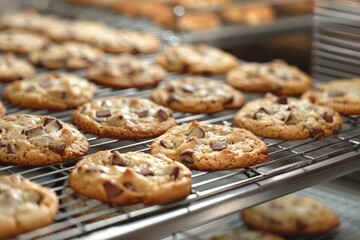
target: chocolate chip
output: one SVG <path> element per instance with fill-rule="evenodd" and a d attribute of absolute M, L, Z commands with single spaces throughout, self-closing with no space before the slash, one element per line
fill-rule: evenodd
<path fill-rule="evenodd" d="M 44 128 L 46 132 L 59 131 L 57 130 L 63 129 L 63 125 L 60 121 L 56 119 L 52 119 L 52 121 L 51 122 L 47 122 L 46 119 L 44 124 L 45 128 Z"/>
<path fill-rule="evenodd" d="M 158 118 L 162 121 L 166 121 L 168 118 L 169 117 L 167 112 L 165 110 L 161 109 L 160 108 L 157 112 L 157 114 Z"/>
<path fill-rule="evenodd" d="M 13 143 L 7 143 L 6 148 L 6 153 L 11 154 L 15 154 L 16 152 L 16 145 Z"/>
<path fill-rule="evenodd" d="M 227 148 L 227 143 L 225 142 L 213 142 L 210 144 L 210 148 L 215 151 L 220 151 Z"/>
<path fill-rule="evenodd" d="M 167 105 L 169 105 L 173 103 L 174 102 L 180 102 L 180 100 L 176 97 L 172 95 L 170 95 L 167 100 Z"/>
<path fill-rule="evenodd" d="M 110 182 L 105 182 L 103 185 L 104 188 L 109 198 L 115 197 L 123 193 L 123 189 L 120 188 Z"/>
<path fill-rule="evenodd" d="M 174 180 L 178 178 L 179 173 L 180 169 L 179 167 L 174 167 L 172 170 L 171 174 L 170 175 Z"/>
<path fill-rule="evenodd" d="M 49 123 L 57 119 L 50 117 L 45 117 L 43 125 L 44 126 L 48 125 Z"/>
<path fill-rule="evenodd" d="M 130 182 L 124 182 L 123 185 L 125 188 L 131 191 L 136 191 L 136 189 L 134 185 Z"/>
<path fill-rule="evenodd" d="M 27 130 L 24 130 L 24 134 L 29 138 L 31 138 L 41 135 L 45 133 L 43 127 L 44 126 L 37 126 L 39 127 L 35 127 Z"/>
<path fill-rule="evenodd" d="M 192 93 L 193 93 L 195 89 L 194 88 L 193 86 L 187 84 L 183 86 L 182 89 L 183 92 Z"/>
<path fill-rule="evenodd" d="M 206 134 L 205 130 L 203 128 L 199 127 L 195 127 L 195 129 L 194 127 L 188 136 L 190 137 L 192 136 L 200 138 L 204 138 Z"/>
<path fill-rule="evenodd" d="M 60 143 L 56 143 L 49 146 L 49 149 L 54 152 L 60 155 L 63 155 L 65 151 L 66 145 L 64 142 L 58 142 Z"/>
<path fill-rule="evenodd" d="M 322 129 L 313 128 L 315 129 L 311 129 L 310 132 L 310 137 L 315 139 L 319 139 L 323 138 L 325 133 L 324 132 Z"/>
<path fill-rule="evenodd" d="M 112 163 L 110 164 L 123 167 L 128 166 L 129 166 L 130 162 L 130 161 L 121 156 L 119 152 L 115 151 L 114 153 L 113 151 L 113 154 L 111 158 L 112 158 Z"/>
<path fill-rule="evenodd" d="M 301 231 L 306 229 L 308 226 L 308 224 L 299 219 L 297 219 L 295 223 L 296 224 L 296 228 Z"/>
<path fill-rule="evenodd" d="M 291 111 L 286 118 L 284 120 L 285 124 L 290 125 L 290 124 L 294 124 L 298 123 L 298 119 Z"/>
<path fill-rule="evenodd" d="M 143 110 L 143 111 L 135 113 L 139 118 L 147 117 L 149 115 L 149 111 L 147 110 Z"/>
<path fill-rule="evenodd" d="M 335 90 L 331 90 L 328 92 L 328 96 L 331 97 L 339 97 L 345 95 L 345 91 L 344 93 L 343 91 L 334 89 Z"/>
<path fill-rule="evenodd" d="M 321 117 L 328 123 L 333 123 L 333 116 L 331 115 L 326 112 L 322 114 Z"/>
<path fill-rule="evenodd" d="M 154 176 L 154 174 L 149 168 L 145 167 L 146 168 L 142 168 L 137 172 L 140 174 L 144 176 Z"/>
<path fill-rule="evenodd" d="M 232 104 L 234 100 L 234 96 L 230 96 L 224 103 L 225 104 Z"/>
<path fill-rule="evenodd" d="M 165 139 L 161 140 L 160 140 L 159 144 L 163 147 L 169 149 L 174 148 L 174 144 L 169 140 Z"/>
<path fill-rule="evenodd" d="M 254 113 L 253 118 L 253 119 L 257 119 L 257 116 L 260 112 L 261 113 L 269 114 L 269 112 L 264 108 L 262 107 Z"/>
<path fill-rule="evenodd" d="M 182 162 L 187 163 L 192 163 L 194 162 L 193 158 L 194 152 L 189 150 L 187 151 L 182 152 L 179 156 L 179 160 Z"/>
<path fill-rule="evenodd" d="M 288 101 L 287 96 L 279 96 L 277 100 L 277 103 L 282 104 L 288 104 Z"/>
<path fill-rule="evenodd" d="M 104 109 L 106 110 L 97 110 L 96 113 L 96 117 L 110 117 L 111 115 L 111 111 L 108 109 Z"/>

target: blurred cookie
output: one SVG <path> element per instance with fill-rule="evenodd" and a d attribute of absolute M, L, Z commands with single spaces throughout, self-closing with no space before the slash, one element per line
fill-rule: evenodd
<path fill-rule="evenodd" d="M 166 106 L 178 111 L 196 113 L 210 113 L 222 111 L 228 109 L 239 108 L 244 104 L 245 98 L 242 93 L 228 85 L 220 81 L 195 76 L 193 77 L 184 77 L 177 81 L 169 81 L 159 86 L 153 90 L 151 96 L 154 101 L 164 106 Z"/>
<path fill-rule="evenodd" d="M 34 33 L 27 32 L 16 30 L 7 30 L 5 31 L 1 31 L 0 34 L 0 52 L 11 52 L 19 54 L 27 54 L 33 51 L 39 50 L 48 44 L 48 39 L 44 37 Z"/>
<path fill-rule="evenodd" d="M 226 234 L 219 235 L 211 238 L 211 240 L 285 240 L 285 239 L 279 236 L 273 234 L 260 231 L 248 230 L 235 230 L 235 231 L 224 233 Z"/>
<path fill-rule="evenodd" d="M 310 197 L 289 195 L 259 205 L 254 207 L 243 210 L 241 215 L 244 222 L 252 228 L 273 233 L 289 235 L 320 234 L 325 233 L 339 226 L 339 220 L 335 213 L 320 202 Z"/>
<path fill-rule="evenodd" d="M 197 9 L 197 8 L 212 7 L 219 7 L 222 5 L 224 5 L 232 2 L 234 0 L 195 0 L 197 1 L 191 0 L 176 0 L 176 3 L 186 8 Z"/>
<path fill-rule="evenodd" d="M 149 64 L 140 58 L 129 55 L 122 55 L 119 56 L 108 58 L 103 61 L 99 62 L 94 66 L 87 70 L 87 74 L 88 78 L 100 84 L 101 84 L 117 88 L 130 88 L 135 87 L 139 88 L 154 85 L 165 78 L 166 73 L 164 69 L 160 66 L 156 64 Z"/>
<path fill-rule="evenodd" d="M 35 69 L 34 68 L 31 64 L 24 60 L 17 58 L 12 54 L 7 54 L 0 56 L 0 82 L 8 82 L 16 80 L 20 80 L 33 75 L 35 73 Z"/>
<path fill-rule="evenodd" d="M 189 13 L 182 16 L 177 17 L 177 30 L 184 31 L 199 31 L 212 29 L 217 28 L 221 26 L 221 22 L 219 18 L 215 13 L 211 12 L 200 12 L 196 13 Z"/>
<path fill-rule="evenodd" d="M 86 102 L 91 100 L 96 93 L 96 86 L 84 79 L 72 74 L 60 73 L 52 73 L 48 74 L 39 74 L 21 81 L 17 81 L 4 88 L 3 97 L 14 105 L 24 108 L 39 109 L 45 109 L 61 111 L 68 109 L 74 108 Z"/>
<path fill-rule="evenodd" d="M 256 25 L 270 22 L 274 20 L 276 16 L 275 12 L 271 6 L 261 5 L 251 5 L 249 6 L 233 7 L 222 10 L 221 11 L 221 16 L 227 21 L 233 23 L 240 23 L 250 25 Z"/>
<path fill-rule="evenodd" d="M 2 102 L 0 100 L 0 116 L 1 116 L 5 115 L 6 111 L 6 109 Z"/>

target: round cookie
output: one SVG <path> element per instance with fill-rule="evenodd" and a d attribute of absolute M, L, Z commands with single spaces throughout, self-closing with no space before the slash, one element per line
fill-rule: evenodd
<path fill-rule="evenodd" d="M 241 23 L 249 25 L 257 25 L 267 23 L 273 21 L 276 16 L 275 12 L 271 6 L 263 5 L 251 5 L 247 7 L 242 6 L 240 7 L 236 7 L 225 9 L 221 11 L 221 16 L 227 21 L 233 23 Z"/>
<path fill-rule="evenodd" d="M 73 74 L 62 73 L 58 73 L 48 73 L 36 75 L 21 81 L 14 82 L 5 87 L 3 93 L 3 97 L 14 105 L 24 108 L 39 109 L 44 109 L 62 111 L 68 109 L 74 108 L 86 102 L 91 100 L 96 93 L 97 90 L 94 84 Z"/>
<path fill-rule="evenodd" d="M 30 166 L 40 166 L 58 163 L 73 159 L 83 155 L 87 152 L 89 145 L 86 139 L 75 127 L 71 125 L 49 116 L 42 116 L 26 114 L 20 114 L 16 115 L 7 115 L 0 118 L 0 162 L 10 164 Z"/>
<path fill-rule="evenodd" d="M 266 63 L 242 63 L 237 67 L 228 72 L 227 77 L 227 82 L 231 85 L 241 90 L 253 92 L 272 92 L 276 94 L 293 95 L 302 93 L 311 87 L 311 78 L 296 67 L 288 65 L 287 63 L 281 60 L 276 60 Z"/>
<path fill-rule="evenodd" d="M 226 109 L 240 108 L 244 104 L 245 98 L 242 93 L 221 81 L 213 80 L 202 77 L 192 76 L 194 77 L 184 77 L 177 81 L 169 81 L 154 89 L 151 96 L 154 101 L 164 106 L 166 106 L 178 111 L 196 113 L 210 113 L 222 111 Z"/>
<path fill-rule="evenodd" d="M 5 115 L 6 111 L 6 109 L 2 102 L 0 100 L 0 116 L 1 116 Z"/>
<path fill-rule="evenodd" d="M 5 31 L 0 31 L 0 52 L 11 52 L 19 54 L 27 54 L 33 51 L 39 50 L 48 44 L 48 39 L 42 36 L 35 34 L 36 33 L 25 32 L 17 30 L 7 30 Z"/>
<path fill-rule="evenodd" d="M 221 26 L 221 22 L 219 18 L 215 13 L 211 12 L 199 12 L 195 13 L 190 13 L 186 14 L 183 16 L 178 17 L 177 22 L 177 29 L 181 31 L 200 31 L 212 29 L 217 28 Z"/>
<path fill-rule="evenodd" d="M 117 97 L 95 99 L 79 107 L 72 116 L 73 122 L 86 132 L 88 132 L 99 136 L 123 139 L 132 139 L 156 137 L 162 134 L 170 128 L 177 124 L 172 117 L 172 113 L 171 109 L 160 106 L 146 99 L 136 98 L 127 98 L 119 96 Z"/>
<path fill-rule="evenodd" d="M 169 71 L 180 72 L 180 73 L 184 72 L 198 74 L 224 74 L 237 65 L 238 63 L 237 59 L 232 55 L 221 50 L 217 48 L 201 44 L 182 44 L 182 45 L 170 47 L 163 52 L 158 55 L 156 59 L 158 63 L 159 63 Z"/>
<path fill-rule="evenodd" d="M 355 78 L 353 79 L 345 79 L 330 81 L 322 84 L 318 84 L 313 88 L 302 95 L 302 98 L 310 100 L 312 103 L 332 107 L 337 111 L 342 114 L 349 115 L 356 115 L 360 114 L 360 78 Z"/>
<path fill-rule="evenodd" d="M 313 104 L 308 101 L 292 98 L 288 98 L 284 96 L 277 97 L 268 93 L 264 98 L 255 100 L 246 104 L 236 115 L 233 122 L 238 126 L 249 130 L 255 134 L 261 136 L 271 138 L 287 140 L 298 140 L 310 137 L 317 139 L 322 139 L 335 133 L 341 128 L 343 121 L 340 115 L 330 107 L 325 107 Z"/>
<path fill-rule="evenodd" d="M 185 166 L 162 155 L 153 156 L 142 152 L 129 152 L 122 154 L 118 152 L 102 151 L 86 157 L 77 163 L 69 177 L 69 183 L 75 192 L 91 198 L 97 199 L 104 202 L 113 203 L 120 205 L 126 205 L 138 203 L 151 204 L 160 204 L 169 202 L 186 197 L 191 191 L 191 172 Z"/>
<path fill-rule="evenodd" d="M 254 207 L 243 210 L 241 215 L 244 222 L 252 228 L 278 234 L 292 235 L 315 234 L 321 234 L 329 231 L 335 228 L 339 225 L 339 221 L 335 213 L 320 202 L 310 197 L 289 195 L 284 197 L 276 199 Z"/>
<path fill-rule="evenodd" d="M 88 78 L 100 84 L 101 84 L 117 88 L 128 88 L 137 87 L 139 88 L 154 85 L 165 78 L 166 73 L 164 69 L 160 66 L 156 64 L 147 64 L 143 59 L 139 58 L 129 55 L 122 55 L 117 57 L 107 58 L 105 61 L 97 63 L 96 65 L 92 67 L 87 70 L 87 74 Z"/>
<path fill-rule="evenodd" d="M 34 74 L 35 70 L 33 66 L 29 63 L 28 62 L 21 59 L 16 58 L 13 54 L 8 54 L 0 56 L 0 82 L 8 82 L 16 80 L 20 80 L 24 78 L 28 77 Z"/>
<path fill-rule="evenodd" d="M 233 230 L 235 231 L 225 233 L 225 234 L 217 236 L 211 238 L 211 240 L 285 240 L 285 239 L 279 236 L 273 234 L 260 231 L 248 230 Z"/>
<path fill-rule="evenodd" d="M 151 144 L 151 154 L 156 154 L 160 153 L 172 159 L 180 162 L 192 169 L 207 171 L 225 170 L 248 167 L 258 164 L 266 160 L 268 155 L 267 151 L 268 149 L 267 145 L 250 132 L 244 129 L 233 128 L 220 125 L 215 125 L 193 121 L 193 122 L 185 125 L 175 126 L 159 137 Z"/>
<path fill-rule="evenodd" d="M 53 222 L 53 219 L 58 209 L 58 200 L 54 191 L 48 188 L 43 187 L 24 178 L 18 175 L 11 176 L 0 176 L 0 224 L 1 228 L 0 235 L 0 239 L 7 239 L 26 232 L 49 225 Z"/>
<path fill-rule="evenodd" d="M 32 52 L 29 56 L 30 61 L 35 65 L 42 66 L 47 68 L 52 69 L 66 68 L 70 70 L 78 70 L 87 68 L 91 66 L 95 65 L 95 63 L 102 60 L 104 56 L 103 52 L 99 49 L 90 46 L 86 44 L 74 42 L 67 42 L 60 45 L 56 44 L 50 45 L 45 48 L 38 51 Z"/>

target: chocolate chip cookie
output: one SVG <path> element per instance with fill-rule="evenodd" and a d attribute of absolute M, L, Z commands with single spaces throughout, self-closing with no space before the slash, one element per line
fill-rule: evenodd
<path fill-rule="evenodd" d="M 234 231 L 225 233 L 225 234 L 217 236 L 211 238 L 211 240 L 285 240 L 284 238 L 280 237 L 280 236 L 265 232 L 260 231 L 248 230 L 236 230 Z"/>
<path fill-rule="evenodd" d="M 27 54 L 33 51 L 39 50 L 48 44 L 48 39 L 44 37 L 34 33 L 27 32 L 16 30 L 7 30 L 5 31 L 1 31 L 0 34 L 0 52 L 11 52 L 19 54 Z"/>
<path fill-rule="evenodd" d="M 16 58 L 13 54 L 8 54 L 0 56 L 0 82 L 8 82 L 16 80 L 20 80 L 24 78 L 28 77 L 34 74 L 35 70 L 33 66 L 29 63 L 28 62 L 21 59 Z"/>
<path fill-rule="evenodd" d="M 165 70 L 160 66 L 156 64 L 148 64 L 143 60 L 139 58 L 129 55 L 122 55 L 117 57 L 107 58 L 105 61 L 99 62 L 94 66 L 87 70 L 87 74 L 88 78 L 100 84 L 101 84 L 117 88 L 130 88 L 135 87 L 139 88 L 154 85 L 163 80 L 166 74 Z"/>
<path fill-rule="evenodd" d="M 255 229 L 278 234 L 294 235 L 313 234 L 321 234 L 329 231 L 335 228 L 339 225 L 339 220 L 335 213 L 320 202 L 310 197 L 289 195 L 265 203 L 242 211 L 242 218 L 246 224 Z"/>
<path fill-rule="evenodd" d="M 129 152 L 122 154 L 118 152 L 102 151 L 86 157 L 77 163 L 69 177 L 69 183 L 75 192 L 104 202 L 113 203 L 120 205 L 126 205 L 138 203 L 151 204 L 160 204 L 169 202 L 186 197 L 191 192 L 191 172 L 185 166 L 162 155 L 153 156 L 142 152 Z"/>
<path fill-rule="evenodd" d="M 1 228 L 0 235 L 0 239 L 7 239 L 26 232 L 49 225 L 53 222 L 53 219 L 58 209 L 58 200 L 54 191 L 48 188 L 43 187 L 24 178 L 18 175 L 11 176 L 0 176 L 0 224 Z"/>
<path fill-rule="evenodd" d="M 14 105 L 24 108 L 56 110 L 59 111 L 74 108 L 86 102 L 91 100 L 96 93 L 96 86 L 84 79 L 72 74 L 54 72 L 54 73 L 39 74 L 21 81 L 17 81 L 10 84 L 3 90 L 3 97 Z"/>
<path fill-rule="evenodd" d="M 221 26 L 221 22 L 219 18 L 215 13 L 211 12 L 195 12 L 197 13 L 186 14 L 183 16 L 178 17 L 176 26 L 178 30 L 183 31 L 200 31 L 212 29 L 217 28 Z"/>
<path fill-rule="evenodd" d="M 346 79 L 330 81 L 326 83 L 319 84 L 303 94 L 302 98 L 310 100 L 312 103 L 326 106 L 330 106 L 340 113 L 346 115 L 356 115 L 360 114 L 360 81 L 359 77 L 354 79 Z"/>
<path fill-rule="evenodd" d="M 87 152 L 89 145 L 85 137 L 73 126 L 50 116 L 45 116 L 25 114 L 20 114 L 16 115 L 7 115 L 0 118 L 0 162 L 18 165 L 33 166 L 42 166 L 67 161 L 83 155 Z"/>
<path fill-rule="evenodd" d="M 238 63 L 236 57 L 217 48 L 202 44 L 183 44 L 176 46 L 170 47 L 163 52 L 158 55 L 156 59 L 158 63 L 165 67 L 167 70 L 177 72 L 183 73 L 206 74 L 223 74 L 227 73 L 230 69 L 234 68 Z"/>
<path fill-rule="evenodd" d="M 96 99 L 79 107 L 72 116 L 73 122 L 86 132 L 105 137 L 124 139 L 132 139 L 156 137 L 162 134 L 170 128 L 177 124 L 172 116 L 172 110 L 161 106 L 160 106 L 146 99 L 134 98 L 127 98 L 119 96 L 120 97 L 116 97 Z"/>
<path fill-rule="evenodd" d="M 253 4 L 248 6 L 243 6 L 228 8 L 225 9 L 220 11 L 221 16 L 227 21 L 231 23 L 253 25 L 257 25 L 266 23 L 270 22 L 274 20 L 276 16 L 276 12 L 274 10 L 271 6 Z"/>
<path fill-rule="evenodd" d="M 226 109 L 240 108 L 244 103 L 244 98 L 243 94 L 230 86 L 220 81 L 208 79 L 207 78 L 194 76 L 195 77 L 184 77 L 177 81 L 169 81 L 154 89 L 151 96 L 154 101 L 164 106 L 166 106 L 178 111 L 194 113 L 210 113 L 222 111 Z"/>
<path fill-rule="evenodd" d="M 156 154 L 161 153 L 174 160 L 181 162 L 190 168 L 205 171 L 211 171 L 233 169 L 247 167 L 260 163 L 266 160 L 268 155 L 267 151 L 268 149 L 267 145 L 250 132 L 244 129 L 240 129 L 219 125 L 215 125 L 193 121 L 193 122 L 185 125 L 175 126 L 159 137 L 151 144 L 151 154 Z"/>
<path fill-rule="evenodd" d="M 87 68 L 91 66 L 95 65 L 95 63 L 102 60 L 104 56 L 103 52 L 99 49 L 93 47 L 86 44 L 74 42 L 68 42 L 61 44 L 56 44 L 50 45 L 38 51 L 32 52 L 29 57 L 30 61 L 34 64 L 38 66 L 42 66 L 47 68 L 52 69 L 66 68 L 70 70 L 78 70 Z"/>
<path fill-rule="evenodd" d="M 249 130 L 255 134 L 264 137 L 288 140 L 298 140 L 310 137 L 317 139 L 322 139 L 335 133 L 341 128 L 343 121 L 340 115 L 330 107 L 315 105 L 306 100 L 301 100 L 284 96 L 279 96 L 279 97 L 269 94 L 267 94 L 265 98 L 255 100 L 246 104 L 237 114 L 234 119 L 234 123 L 238 126 Z"/>
<path fill-rule="evenodd" d="M 6 111 L 6 109 L 2 102 L 0 100 L 0 116 L 1 116 L 5 115 Z"/>
<path fill-rule="evenodd" d="M 255 92 L 271 92 L 275 94 L 293 95 L 302 93 L 311 87 L 311 78 L 296 67 L 288 65 L 287 63 L 281 60 L 276 60 L 266 63 L 241 63 L 239 66 L 228 72 L 227 77 L 227 82 L 231 85 L 241 90 Z"/>

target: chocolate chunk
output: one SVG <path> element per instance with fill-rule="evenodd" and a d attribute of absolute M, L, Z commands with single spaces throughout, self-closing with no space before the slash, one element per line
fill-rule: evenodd
<path fill-rule="evenodd" d="M 37 126 L 39 127 L 35 127 L 24 131 L 24 133 L 28 138 L 32 138 L 43 134 L 45 133 L 43 127 L 44 126 Z"/>
<path fill-rule="evenodd" d="M 119 152 L 115 151 L 112 156 L 112 163 L 110 164 L 123 167 L 128 166 L 129 166 L 130 162 L 129 160 L 124 158 L 124 157 L 121 156 Z"/>
<path fill-rule="evenodd" d="M 261 107 L 259 110 L 254 113 L 253 118 L 253 119 L 257 119 L 257 115 L 260 113 L 262 113 L 269 114 L 269 113 L 265 108 Z"/>
<path fill-rule="evenodd" d="M 195 129 L 194 127 L 188 136 L 190 137 L 192 136 L 200 138 L 204 138 L 206 135 L 206 133 L 204 129 L 200 127 L 195 127 Z"/>
<path fill-rule="evenodd" d="M 15 154 L 16 152 L 16 145 L 13 143 L 7 143 L 6 148 L 6 153 L 9 154 Z"/>
<path fill-rule="evenodd" d="M 45 126 L 49 124 L 51 122 L 57 119 L 50 117 L 46 117 L 44 120 L 43 126 Z"/>
<path fill-rule="evenodd" d="M 115 197 L 123 193 L 123 189 L 120 188 L 110 182 L 105 182 L 103 185 L 104 188 L 109 198 Z"/>
<path fill-rule="evenodd" d="M 158 118 L 162 121 L 166 121 L 168 118 L 169 117 L 167 112 L 165 110 L 161 109 L 160 108 L 157 112 L 157 114 Z"/>
<path fill-rule="evenodd" d="M 124 182 L 123 185 L 125 188 L 131 191 L 136 191 L 136 189 L 134 185 L 130 182 Z"/>
<path fill-rule="evenodd" d="M 96 113 L 96 117 L 110 117 L 111 115 L 111 111 L 108 109 L 104 109 L 106 110 L 97 110 Z"/>
<path fill-rule="evenodd" d="M 345 95 L 345 92 L 344 92 L 340 90 L 332 89 L 334 90 L 329 90 L 328 95 L 330 97 L 339 97 Z"/>
<path fill-rule="evenodd" d="M 160 145 L 165 148 L 169 149 L 174 148 L 174 144 L 169 140 L 165 139 L 164 140 L 160 140 Z"/>
<path fill-rule="evenodd" d="M 311 129 L 310 132 L 310 137 L 315 139 L 319 139 L 323 138 L 325 133 L 324 132 L 322 129 L 313 128 L 315 129 Z"/>
<path fill-rule="evenodd" d="M 269 226 L 276 226 L 281 224 L 281 221 L 278 220 L 270 217 L 269 219 L 268 217 L 268 222 Z"/>
<path fill-rule="evenodd" d="M 65 151 L 66 145 L 64 142 L 58 142 L 60 143 L 56 143 L 49 146 L 49 149 L 54 152 L 60 155 L 63 155 Z"/>
<path fill-rule="evenodd" d="M 178 178 L 179 173 L 180 169 L 179 167 L 174 167 L 172 170 L 171 174 L 170 175 L 174 180 Z"/>
<path fill-rule="evenodd" d="M 277 100 L 277 103 L 282 104 L 288 104 L 288 101 L 287 96 L 279 96 Z"/>
<path fill-rule="evenodd" d="M 331 115 L 326 112 L 322 114 L 321 117 L 328 123 L 333 123 L 333 116 Z"/>
<path fill-rule="evenodd" d="M 234 100 L 234 96 L 230 96 L 224 103 L 225 104 L 232 104 Z"/>
<path fill-rule="evenodd" d="M 306 229 L 308 226 L 308 224 L 299 219 L 297 219 L 295 223 L 296 224 L 296 228 L 301 231 Z"/>
<path fill-rule="evenodd" d="M 195 89 L 194 88 L 193 86 L 187 84 L 183 86 L 182 89 L 183 92 L 192 93 L 193 93 Z"/>
<path fill-rule="evenodd" d="M 180 100 L 176 97 L 172 95 L 170 95 L 167 100 L 167 105 L 169 105 L 173 103 L 174 102 L 180 102 Z"/>
<path fill-rule="evenodd" d="M 144 176 L 154 176 L 154 174 L 149 168 L 145 167 L 146 168 L 142 168 L 137 172 L 140 174 Z"/>
<path fill-rule="evenodd" d="M 182 162 L 186 163 L 190 163 L 190 164 L 194 162 L 193 158 L 194 152 L 189 150 L 187 151 L 182 152 L 179 156 L 179 160 Z"/>
<path fill-rule="evenodd" d="M 63 129 L 63 125 L 60 121 L 56 119 L 52 119 L 52 121 L 51 122 L 47 122 L 46 119 L 44 124 L 46 124 L 44 129 L 45 129 L 46 132 L 59 131 L 57 130 Z"/>
<path fill-rule="evenodd" d="M 284 120 L 285 124 L 289 125 L 293 124 L 297 124 L 298 123 L 298 119 L 291 111 L 286 118 Z"/>
<path fill-rule="evenodd" d="M 147 117 L 149 115 L 149 111 L 147 110 L 143 110 L 143 111 L 135 113 L 139 118 Z"/>
<path fill-rule="evenodd" d="M 210 148 L 215 151 L 220 151 L 227 148 L 227 143 L 225 142 L 213 142 L 210 144 Z"/>

